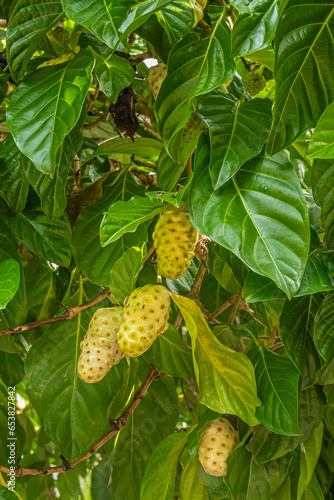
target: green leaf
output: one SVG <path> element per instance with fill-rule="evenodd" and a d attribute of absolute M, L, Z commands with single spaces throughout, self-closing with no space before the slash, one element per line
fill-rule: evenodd
<path fill-rule="evenodd" d="M 82 143 L 82 136 L 80 130 L 85 118 L 86 111 L 84 111 L 76 124 L 69 134 L 65 136 L 64 140 L 57 154 L 55 168 L 55 174 L 53 180 L 51 177 L 40 172 L 28 158 L 22 156 L 22 162 L 24 170 L 30 183 L 40 198 L 41 208 L 45 214 L 50 219 L 57 219 L 63 215 L 67 204 L 66 191 L 66 184 L 71 164 L 75 155 L 81 147 Z"/>
<path fill-rule="evenodd" d="M 334 160 L 317 160 L 313 163 L 312 174 L 312 191 L 315 202 L 320 206 L 323 207 L 327 204 L 334 202 Z"/>
<path fill-rule="evenodd" d="M 325 498 L 321 487 L 319 483 L 315 472 L 313 475 L 308 487 L 302 497 L 302 500 L 325 500 Z"/>
<path fill-rule="evenodd" d="M 37 255 L 41 258 L 58 264 L 67 267 L 69 266 L 71 259 L 71 250 L 70 246 L 71 236 L 71 229 L 67 217 L 57 220 L 51 221 L 43 214 L 39 211 L 24 211 L 10 218 L 11 227 L 16 236 L 30 252 Z"/>
<path fill-rule="evenodd" d="M 9 18 L 8 27 L 6 34 L 6 50 L 10 69 L 14 79 L 15 80 L 22 78 L 25 72 L 28 63 L 31 58 L 46 34 L 54 25 L 63 18 L 64 14 L 62 8 L 61 2 L 56 0 L 18 0 Z"/>
<path fill-rule="evenodd" d="M 56 276 L 54 271 L 35 258 L 25 264 L 24 270 L 26 285 L 26 287 L 29 292 L 27 299 L 28 300 L 29 318 L 30 321 L 37 321 L 52 317 L 58 308 L 56 289 Z"/>
<path fill-rule="evenodd" d="M 280 486 L 284 479 L 288 468 L 288 462 L 287 460 L 282 463 L 278 461 L 269 462 L 266 466 L 258 465 L 252 458 L 252 454 L 247 451 L 244 447 L 238 447 L 227 460 L 227 474 L 224 480 L 229 487 L 231 500 L 254 500 L 258 499 L 265 500 L 270 500 L 271 497 Z"/>
<path fill-rule="evenodd" d="M 113 0 L 81 0 L 74 2 L 71 0 L 62 0 L 63 7 L 67 16 L 76 23 L 80 24 L 89 30 L 98 38 L 108 45 L 112 49 L 116 47 L 119 38 L 119 34 L 118 30 L 121 25 L 128 15 L 128 8 L 117 1 Z"/>
<path fill-rule="evenodd" d="M 252 452 L 254 461 L 259 464 L 280 458 L 295 449 L 309 438 L 314 428 L 318 425 L 322 418 L 325 408 L 323 392 L 316 387 L 314 387 L 299 393 L 298 408 L 298 427 L 301 431 L 303 435 L 295 436 L 285 436 L 280 434 L 276 434 L 263 426 L 254 427 L 253 436 L 250 441 L 245 447 Z"/>
<path fill-rule="evenodd" d="M 309 245 L 309 230 L 307 208 L 297 175 L 283 153 L 270 157 L 263 154 L 243 165 L 231 180 L 218 190 L 208 189 L 211 183 L 209 169 L 205 167 L 208 156 L 208 145 L 201 141 L 196 153 L 196 162 L 197 166 L 191 188 L 189 204 L 192 223 L 199 231 L 233 252 L 254 271 L 273 280 L 290 299 L 299 288 L 307 260 Z"/>
<path fill-rule="evenodd" d="M 191 113 L 190 103 L 192 98 L 210 91 L 231 78 L 234 71 L 234 63 L 230 51 L 230 31 L 224 19 L 224 8 L 222 8 L 217 19 L 213 24 L 211 33 L 207 36 L 199 39 L 196 33 L 190 33 L 173 47 L 168 59 L 168 70 L 167 75 L 161 86 L 155 106 L 155 113 L 165 148 L 175 161 L 178 161 L 182 132 L 179 132 L 187 122 Z"/>
<path fill-rule="evenodd" d="M 172 375 L 176 377 L 191 378 L 194 374 L 191 348 L 182 341 L 178 330 L 172 325 L 170 323 L 167 331 L 159 336 L 153 344 L 150 350 L 152 364 L 162 372 Z"/>
<path fill-rule="evenodd" d="M 135 138 L 134 140 L 116 137 L 104 142 L 96 149 L 92 155 L 85 160 L 86 161 L 97 156 L 103 156 L 105 155 L 115 160 L 117 160 L 123 163 L 130 163 L 131 160 L 131 156 L 135 155 L 136 159 L 140 159 L 154 161 L 158 158 L 162 148 L 162 143 L 156 139 L 143 137 Z"/>
<path fill-rule="evenodd" d="M 154 217 L 159 213 L 165 210 L 166 205 L 162 205 L 158 206 L 156 201 L 149 198 L 138 197 L 136 196 L 127 201 L 117 201 L 109 207 L 107 211 L 103 216 L 100 229 L 100 234 L 101 246 L 104 247 L 118 240 L 123 234 L 136 231 L 137 227 L 144 222 Z"/>
<path fill-rule="evenodd" d="M 180 432 L 167 437 L 158 445 L 152 454 L 147 464 L 141 486 L 141 498 L 147 500 L 173 500 L 174 496 L 174 487 L 175 477 L 179 456 L 187 440 L 187 433 Z"/>
<path fill-rule="evenodd" d="M 208 326 L 202 313 L 196 303 L 190 299 L 174 294 L 170 295 L 180 310 L 192 339 L 193 359 L 196 378 L 199 388 L 199 401 L 216 412 L 235 414 L 250 425 L 256 425 L 255 408 L 261 404 L 256 394 L 256 385 L 254 371 L 250 361 L 241 353 L 236 352 L 221 344 L 212 333 Z"/>
<path fill-rule="evenodd" d="M 46 174 L 54 176 L 56 165 L 56 155 L 66 135 L 72 130 L 79 118 L 82 108 L 91 80 L 91 72 L 94 61 L 92 54 L 82 49 L 70 62 L 56 66 L 39 68 L 25 79 L 14 93 L 7 111 L 7 125 L 20 151 L 32 161 L 37 169 Z"/>
<path fill-rule="evenodd" d="M 0 309 L 4 309 L 9 301 L 10 302 L 15 295 L 19 287 L 20 281 L 20 266 L 18 262 L 12 259 L 8 259 L 0 263 Z"/>
<path fill-rule="evenodd" d="M 104 379 L 97 384 L 87 384 L 81 381 L 77 374 L 77 359 L 80 353 L 80 343 L 86 333 L 88 325 L 95 308 L 91 308 L 80 313 L 71 321 L 52 324 L 39 340 L 33 344 L 27 356 L 25 367 L 27 378 L 27 387 L 29 398 L 41 419 L 46 433 L 59 448 L 68 461 L 72 461 L 88 451 L 101 437 L 109 431 L 110 427 L 107 417 L 107 408 L 114 393 L 122 382 L 124 364 L 123 360 L 111 370 Z M 70 307 L 84 303 L 86 298 L 81 288 L 66 304 Z M 89 422 L 89 432 L 87 432 L 87 422 Z"/>
<path fill-rule="evenodd" d="M 315 158 L 330 159 L 334 157 L 334 125 L 333 121 L 334 109 L 334 102 L 332 102 L 325 110 L 320 117 L 313 134 L 311 138 L 308 150 L 308 157 Z"/>
<path fill-rule="evenodd" d="M 322 298 L 320 294 L 318 295 L 310 295 L 294 299 L 286 302 L 280 319 L 279 330 L 279 334 L 289 357 L 301 374 L 304 365 L 305 359 L 309 351 L 307 341 L 308 337 L 312 338 L 313 332 L 314 317 L 319 307 Z"/>
<path fill-rule="evenodd" d="M 301 443 L 300 450 L 301 448 L 300 463 L 300 476 L 298 482 L 297 500 L 300 500 L 304 492 L 312 479 L 314 472 L 315 467 L 320 455 L 323 435 L 324 426 L 322 420 L 313 430 L 310 437 L 303 443 Z"/>
<path fill-rule="evenodd" d="M 332 34 L 334 30 L 334 6 L 331 0 L 321 3 L 310 0 L 306 0 L 302 3 L 298 0 L 290 0 L 281 16 L 275 41 L 275 67 L 276 93 L 273 111 L 273 124 L 267 146 L 268 153 L 272 155 L 287 147 L 309 128 L 314 127 L 322 113 L 334 99 L 334 88 L 332 84 L 334 77 L 334 67 L 332 63 Z"/>
<path fill-rule="evenodd" d="M 113 297 L 117 300 L 119 304 L 123 304 L 124 301 L 135 288 L 137 278 L 142 266 L 144 258 L 147 252 L 146 244 L 144 243 L 136 247 L 132 247 L 125 251 L 125 252 L 114 264 L 110 271 L 110 290 Z"/>
<path fill-rule="evenodd" d="M 24 368 L 24 359 L 20 355 L 16 354 L 11 354 L 1 351 L 0 352 L 0 377 L 3 382 L 8 386 L 14 387 L 20 382 L 25 375 Z"/>
<path fill-rule="evenodd" d="M 0 485 L 0 500 L 17 500 L 18 498 L 16 494 L 10 490 L 5 487 Z"/>
<path fill-rule="evenodd" d="M 5 200 L 8 205 L 13 212 L 16 213 L 24 209 L 28 195 L 29 187 L 24 169 L 22 167 L 20 151 L 18 149 L 11 135 L 10 135 L 1 143 L 0 156 L 1 161 L 0 182 L 0 194 Z"/>
<path fill-rule="evenodd" d="M 248 357 L 253 362 L 258 389 L 258 395 L 264 405 L 256 409 L 256 416 L 260 422 L 273 432 L 290 436 L 300 435 L 301 433 L 298 427 L 298 382 L 300 374 L 289 360 L 277 354 L 262 346 L 257 346 L 248 353 Z"/>
<path fill-rule="evenodd" d="M 198 102 L 197 113 L 209 128 L 210 140 L 210 160 L 209 169 L 213 187 L 215 190 L 222 186 L 245 162 L 259 154 L 268 137 L 271 124 L 271 103 L 269 99 L 262 100 L 258 99 L 242 102 L 230 94 L 224 94 L 219 88 L 200 98 Z"/>
<path fill-rule="evenodd" d="M 322 302 L 314 320 L 314 335 L 313 337 L 314 343 L 318 351 L 322 358 L 329 362 L 334 355 L 334 293 L 329 293 Z"/>
<path fill-rule="evenodd" d="M 192 31 L 194 20 L 194 11 L 192 6 L 186 0 L 173 0 L 171 3 L 164 7 L 161 11 L 157 13 L 158 20 L 166 32 L 171 45 L 173 45 L 189 32 Z"/>
<path fill-rule="evenodd" d="M 189 458 L 185 464 L 181 477 L 180 490 L 182 500 L 209 500 L 208 491 L 204 481 L 203 480 L 206 475 L 200 462 L 197 456 L 195 459 Z"/>
<path fill-rule="evenodd" d="M 145 190 L 144 188 L 136 183 L 128 171 L 126 172 L 122 171 L 113 173 L 109 176 L 103 187 L 103 197 L 96 203 L 83 209 L 76 221 L 73 228 L 72 243 L 73 256 L 76 264 L 90 281 L 105 286 L 109 286 L 110 282 L 110 270 L 114 264 L 128 248 L 141 244 L 147 237 L 145 225 L 144 223 L 136 232 L 127 234 L 122 237 L 116 242 L 111 244 L 104 248 L 101 247 L 99 235 L 100 226 L 103 214 L 111 204 L 118 200 L 125 201 L 136 195 L 143 195 Z"/>
<path fill-rule="evenodd" d="M 313 253 L 309 258 L 299 287 L 294 297 L 301 297 L 322 292 L 334 290 L 334 286 L 323 264 L 321 257 L 317 253 Z M 286 298 L 286 296 L 270 279 L 250 271 L 249 272 L 245 280 L 245 284 L 243 290 L 243 298 L 248 302 L 257 302 L 259 301 Z"/>
<path fill-rule="evenodd" d="M 134 80 L 134 70 L 129 61 L 115 54 L 111 54 L 109 57 L 105 58 L 98 54 L 94 50 L 94 55 L 96 63 L 94 69 L 101 88 L 107 97 L 114 103 L 116 102 L 119 94 L 124 88 L 132 84 Z"/>
<path fill-rule="evenodd" d="M 180 163 L 175 162 L 169 155 L 164 148 L 162 149 L 156 165 L 157 167 L 157 178 L 159 187 L 165 191 L 169 192 L 174 190 L 180 177 L 186 166 L 187 161 L 197 144 L 197 140 L 195 141 L 191 141 L 188 143 L 183 142 L 181 145 L 181 150 L 180 157 L 181 155 Z"/>
<path fill-rule="evenodd" d="M 253 1 L 251 5 L 252 11 L 245 13 L 240 13 L 233 27 L 232 34 L 232 50 L 233 56 L 245 56 L 257 50 L 264 49 L 270 44 L 274 37 L 278 20 L 278 9 L 281 0 L 261 0 L 257 1 Z"/>
<path fill-rule="evenodd" d="M 172 377 L 167 375 L 152 384 L 138 407 L 130 416 L 126 427 L 120 431 L 116 439 L 112 443 L 107 445 L 107 449 L 112 466 L 111 483 L 111 498 L 118 500 L 138 500 L 140 496 L 140 485 L 145 471 L 146 465 L 152 455 L 153 451 L 161 441 L 165 435 L 173 432 L 178 416 L 178 400 L 174 381 Z"/>

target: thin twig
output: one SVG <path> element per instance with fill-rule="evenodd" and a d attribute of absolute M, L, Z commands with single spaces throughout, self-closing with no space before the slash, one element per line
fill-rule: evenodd
<path fill-rule="evenodd" d="M 207 321 L 209 323 L 214 321 L 217 316 L 218 316 L 227 309 L 233 304 L 237 301 L 238 295 L 233 295 L 219 308 L 215 311 L 210 314 Z"/>
<path fill-rule="evenodd" d="M 86 124 L 82 127 L 82 129 L 89 130 L 94 128 L 103 123 L 107 121 L 111 114 L 109 110 L 109 109 L 105 112 L 94 122 Z"/>
<path fill-rule="evenodd" d="M 268 345 L 268 349 L 273 350 L 277 349 L 283 346 L 284 344 L 281 342 L 277 342 L 277 343 L 269 347 Z"/>
<path fill-rule="evenodd" d="M 147 163 L 148 162 L 143 162 L 139 160 L 135 160 L 135 158 L 133 154 L 131 157 L 132 164 L 133 163 L 138 166 L 142 166 L 150 168 L 152 170 L 156 170 L 156 168 L 157 168 L 155 164 Z"/>
<path fill-rule="evenodd" d="M 152 58 L 154 57 L 154 53 L 151 51 L 149 51 L 143 54 L 142 54 L 135 59 L 130 61 L 131 66 L 134 66 L 138 64 L 148 58 Z"/>
<path fill-rule="evenodd" d="M 244 57 L 240 57 L 240 58 L 243 63 L 245 67 L 248 71 L 251 71 L 251 66 L 246 60 Z"/>
<path fill-rule="evenodd" d="M 162 374 L 154 367 L 152 365 L 149 373 L 142 385 L 137 391 L 132 401 L 123 413 L 117 420 L 113 429 L 100 440 L 85 454 L 70 464 L 63 462 L 63 466 L 52 467 L 48 467 L 37 469 L 31 469 L 19 467 L 14 471 L 12 471 L 4 466 L 0 466 L 0 471 L 20 477 L 30 475 L 38 476 L 64 472 L 71 470 L 78 464 L 94 455 L 101 447 L 121 430 L 127 423 L 129 417 L 140 403 L 149 387 L 153 381 L 158 379 Z"/>
<path fill-rule="evenodd" d="M 101 293 L 94 298 L 78 306 L 72 307 L 72 308 L 65 306 L 66 311 L 63 315 L 33 322 L 25 325 L 20 326 L 10 329 L 0 331 L 0 336 L 5 335 L 9 335 L 17 333 L 21 333 L 28 330 L 44 325 L 58 322 L 75 318 L 78 313 L 100 302 L 109 296 L 110 296 L 110 288 L 105 288 Z"/>
<path fill-rule="evenodd" d="M 147 261 L 154 251 L 155 249 L 155 247 L 152 243 L 152 246 L 148 249 L 147 254 L 144 259 L 143 262 L 143 263 Z"/>
<path fill-rule="evenodd" d="M 242 288 L 240 288 L 237 298 L 234 303 L 230 316 L 228 320 L 228 324 L 231 325 L 233 324 L 235 319 L 238 312 L 242 294 Z"/>

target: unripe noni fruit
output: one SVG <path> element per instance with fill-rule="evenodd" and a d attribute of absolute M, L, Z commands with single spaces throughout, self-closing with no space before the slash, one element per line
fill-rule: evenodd
<path fill-rule="evenodd" d="M 66 44 L 69 42 L 70 38 L 70 33 L 66 30 L 60 26 L 57 26 L 52 32 L 53 37 L 60 43 L 65 44 Z"/>
<path fill-rule="evenodd" d="M 225 417 L 220 417 L 210 423 L 200 444 L 199 451 L 199 460 L 203 467 L 206 473 L 215 476 L 222 476 L 226 474 L 227 468 L 226 460 L 236 446 L 239 442 L 239 434 Z"/>
<path fill-rule="evenodd" d="M 159 64 L 154 66 L 150 68 L 148 72 L 147 79 L 149 85 L 155 100 L 156 100 L 161 86 L 163 81 L 165 78 L 167 74 L 167 66 L 163 63 L 159 63 Z"/>
<path fill-rule="evenodd" d="M 248 92 L 253 96 L 257 94 L 265 88 L 267 83 L 265 77 L 261 74 L 260 73 L 248 72 L 242 79 L 242 81 L 247 92 Z"/>
<path fill-rule="evenodd" d="M 131 293 L 124 308 L 124 314 L 121 326 L 117 336 L 118 343 L 123 352 L 127 355 L 133 357 L 139 356 L 149 349 L 158 336 L 167 330 L 170 307 L 170 299 L 168 290 L 163 285 L 147 285 L 138 288 Z"/>
<path fill-rule="evenodd" d="M 80 345 L 81 352 L 77 366 L 80 379 L 88 383 L 94 383 L 102 380 L 109 371 L 113 365 L 117 364 L 124 356 L 117 342 L 117 333 L 120 327 L 124 311 L 123 307 L 112 307 L 110 308 L 100 308 L 94 314 L 90 322 L 87 333 Z"/>
<path fill-rule="evenodd" d="M 154 245 L 157 250 L 157 255 L 158 271 L 160 275 L 172 280 L 182 277 L 185 273 L 191 262 L 195 254 L 194 250 L 198 237 L 198 233 L 191 223 L 188 211 L 184 210 L 176 209 L 167 212 L 162 215 L 156 225 L 153 235 L 153 241 Z"/>
<path fill-rule="evenodd" d="M 195 113 L 191 113 L 190 117 L 187 123 L 183 129 L 182 132 L 182 140 L 188 143 L 192 140 L 197 139 L 199 138 L 202 133 L 204 129 L 204 128 L 203 124 L 201 120 Z"/>

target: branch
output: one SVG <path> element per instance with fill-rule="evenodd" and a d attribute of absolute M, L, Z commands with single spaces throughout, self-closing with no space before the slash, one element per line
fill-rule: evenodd
<path fill-rule="evenodd" d="M 241 300 L 242 292 L 242 288 L 240 288 L 237 298 L 234 303 L 230 316 L 228 322 L 229 326 L 233 324 L 239 309 L 239 307 Z"/>
<path fill-rule="evenodd" d="M 238 295 L 233 295 L 219 308 L 215 311 L 210 314 L 207 321 L 209 323 L 211 322 L 218 316 L 233 304 L 235 304 L 238 298 Z"/>
<path fill-rule="evenodd" d="M 148 260 L 154 251 L 155 250 L 155 246 L 152 244 L 150 248 L 148 249 L 147 254 L 144 259 L 143 262 L 144 263 Z"/>
<path fill-rule="evenodd" d="M 64 314 L 60 316 L 37 321 L 10 329 L 0 331 L 0 336 L 5 335 L 11 335 L 17 333 L 21 333 L 28 330 L 44 325 L 58 322 L 75 318 L 78 313 L 100 302 L 109 296 L 110 296 L 110 288 L 105 288 L 99 295 L 80 305 L 71 308 L 61 304 L 67 310 Z"/>
<path fill-rule="evenodd" d="M 105 112 L 94 122 L 86 124 L 82 127 L 82 129 L 89 130 L 94 128 L 103 123 L 107 121 L 111 114 L 109 110 L 109 109 Z"/>
<path fill-rule="evenodd" d="M 84 455 L 80 457 L 72 463 L 70 465 L 62 456 L 63 465 L 55 467 L 48 467 L 37 469 L 31 469 L 19 467 L 14 471 L 12 471 L 4 466 L 0 466 L 0 471 L 20 477 L 28 475 L 35 475 L 33 476 L 46 475 L 56 473 L 66 472 L 67 470 L 71 470 L 78 464 L 94 455 L 100 448 L 123 428 L 127 423 L 129 417 L 139 404 L 143 398 L 151 383 L 159 378 L 163 375 L 156 368 L 151 365 L 151 368 L 149 373 L 142 385 L 137 391 L 132 401 L 120 417 L 119 417 L 114 425 L 114 429 L 109 432 Z"/>

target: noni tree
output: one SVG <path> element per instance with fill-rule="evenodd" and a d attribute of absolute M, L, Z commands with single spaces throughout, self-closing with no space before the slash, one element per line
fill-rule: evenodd
<path fill-rule="evenodd" d="M 175 500 L 333 500 L 334 491 L 334 0 L 0 0 L 0 140 L 0 499 Z"/>

